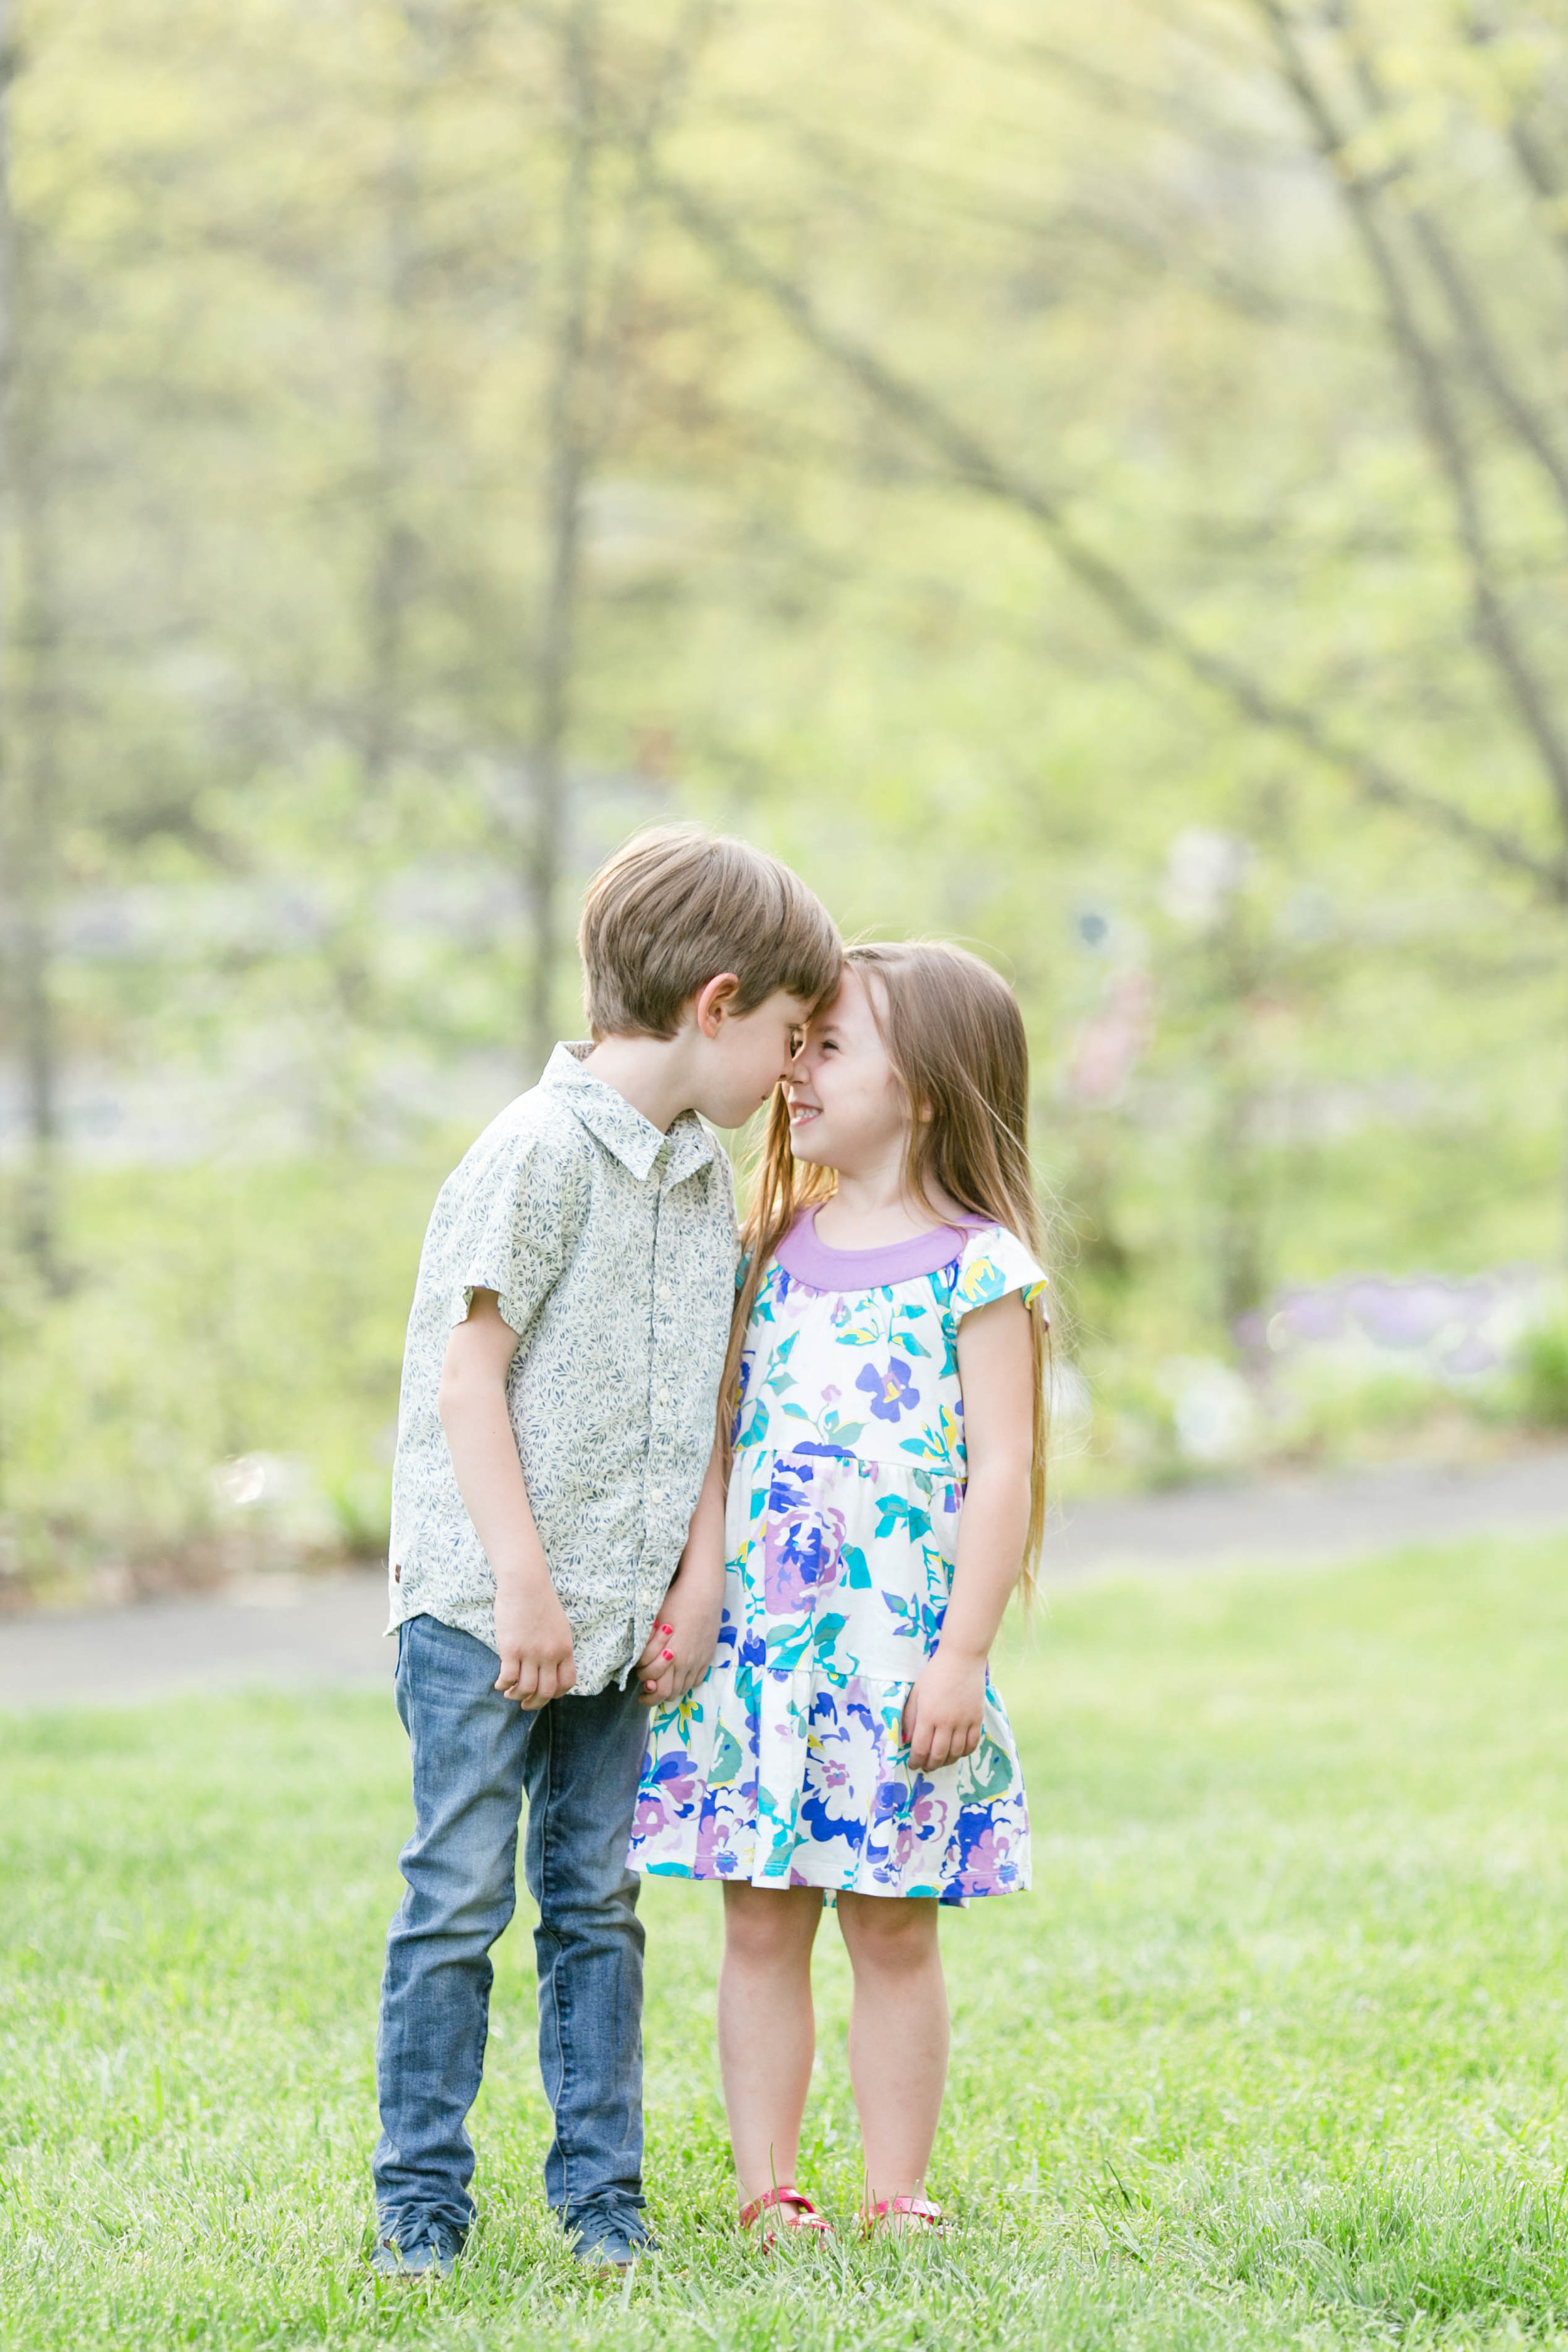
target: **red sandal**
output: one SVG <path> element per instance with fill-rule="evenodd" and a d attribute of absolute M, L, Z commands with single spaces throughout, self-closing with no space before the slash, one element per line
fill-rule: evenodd
<path fill-rule="evenodd" d="M 776 2186 L 741 2210 L 739 2221 L 742 2230 L 752 2226 L 766 2209 L 790 2209 L 781 2214 L 785 2229 L 814 2233 L 820 2239 L 831 2234 L 832 2225 L 809 2199 L 791 2183 Z M 777 2242 L 773 2231 L 764 2231 L 761 2243 L 764 2251 L 773 2251 Z"/>
<path fill-rule="evenodd" d="M 879 2223 L 891 2222 L 900 2235 L 905 2234 L 906 2226 L 912 2223 L 920 2233 L 944 2235 L 947 2224 L 941 2206 L 924 2199 L 910 2195 L 901 2195 L 875 2204 L 867 2215 L 863 2225 L 865 2235 L 872 2234 Z"/>

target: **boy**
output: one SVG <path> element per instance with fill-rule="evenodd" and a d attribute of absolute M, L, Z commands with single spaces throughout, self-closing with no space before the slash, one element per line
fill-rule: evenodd
<path fill-rule="evenodd" d="M 494 1943 L 512 1916 L 521 1801 L 529 1801 L 524 1870 L 536 1904 L 541 2066 L 555 2124 L 544 2170 L 548 2200 L 584 2261 L 623 2268 L 651 2242 L 643 2221 L 640 2019 L 643 1935 L 625 1861 L 643 1748 L 645 1704 L 685 1692 L 707 1668 L 722 1598 L 722 1492 L 714 1420 L 733 1296 L 735 1230 L 728 1163 L 697 1115 L 730 1129 L 750 1118 L 788 1069 L 795 1030 L 837 980 L 841 946 L 827 913 L 790 871 L 742 842 L 675 827 L 636 837 L 594 877 L 579 930 L 592 1046 L 558 1045 L 540 1082 L 492 1122 L 440 1191 L 422 1254 L 405 1351 L 394 1483 L 391 1573 L 398 1709 L 412 1743 L 416 1829 L 400 1859 L 407 1890 L 389 1932 L 377 2050 L 382 2135 L 374 2157 L 381 2274 L 448 2271 L 471 2223 L 473 2151 L 464 2124 L 480 2084 Z"/>

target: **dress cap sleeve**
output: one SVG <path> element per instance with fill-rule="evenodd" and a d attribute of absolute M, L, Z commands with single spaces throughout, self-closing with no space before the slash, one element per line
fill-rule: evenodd
<path fill-rule="evenodd" d="M 965 1313 L 1016 1291 L 1026 1308 L 1040 1304 L 1044 1319 L 1048 1321 L 1047 1275 L 1024 1243 L 1005 1227 L 990 1223 L 972 1233 L 963 1250 L 952 1300 L 953 1315 L 960 1321 Z"/>

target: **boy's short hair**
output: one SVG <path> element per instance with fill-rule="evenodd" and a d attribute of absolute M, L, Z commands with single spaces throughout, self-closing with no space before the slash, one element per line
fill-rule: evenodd
<path fill-rule="evenodd" d="M 694 824 L 654 828 L 636 835 L 599 869 L 589 885 L 579 929 L 587 1015 L 592 1037 L 638 1033 L 666 1039 L 676 1034 L 684 1005 L 714 976 L 728 971 L 738 975 L 737 1012 L 750 1012 L 780 989 L 815 1006 L 838 982 L 844 950 L 836 926 L 814 893 L 783 863 L 739 838 L 710 835 Z"/>

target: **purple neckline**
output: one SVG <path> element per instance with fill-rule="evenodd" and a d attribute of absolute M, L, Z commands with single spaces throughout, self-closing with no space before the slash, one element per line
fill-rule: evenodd
<path fill-rule="evenodd" d="M 979 1217 L 964 1217 L 960 1223 L 940 1226 L 897 1243 L 868 1249 L 845 1250 L 823 1243 L 816 1232 L 816 1209 L 804 1210 L 779 1244 L 774 1256 L 788 1276 L 817 1290 L 840 1291 L 873 1288 L 937 1272 L 956 1260 L 971 1232 L 984 1229 L 991 1221 Z"/>

